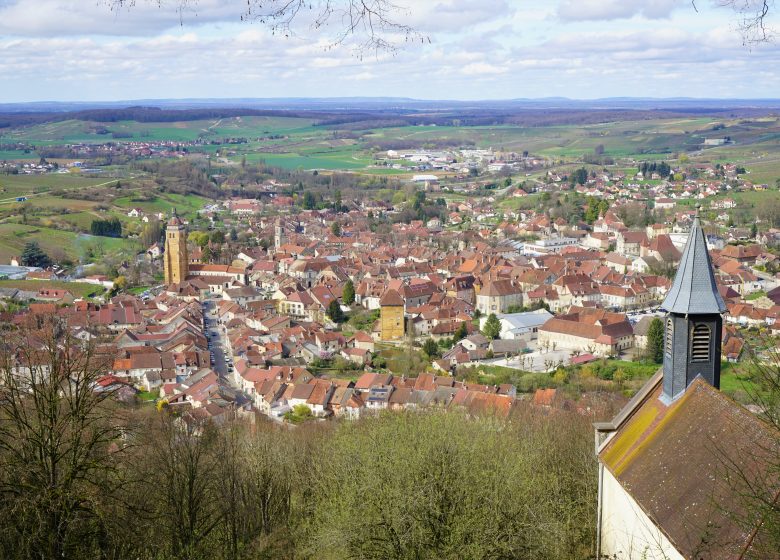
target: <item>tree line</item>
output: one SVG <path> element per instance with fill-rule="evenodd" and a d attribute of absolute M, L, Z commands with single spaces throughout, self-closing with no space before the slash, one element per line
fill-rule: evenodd
<path fill-rule="evenodd" d="M 122 236 L 122 222 L 116 217 L 106 219 L 92 220 L 90 229 L 91 234 L 96 236 L 113 237 L 118 238 Z"/>

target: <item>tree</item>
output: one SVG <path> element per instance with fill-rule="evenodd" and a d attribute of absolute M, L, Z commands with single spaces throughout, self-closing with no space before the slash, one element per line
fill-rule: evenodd
<path fill-rule="evenodd" d="M 482 332 L 483 332 L 484 336 L 491 340 L 499 337 L 501 330 L 501 322 L 493 312 L 487 318 L 484 324 Z"/>
<path fill-rule="evenodd" d="M 114 279 L 114 283 L 113 290 L 117 293 L 121 291 L 126 289 L 128 282 L 125 276 L 120 275 Z"/>
<path fill-rule="evenodd" d="M 110 237 L 121 237 L 122 233 L 122 225 L 118 218 L 114 217 L 114 218 L 103 220 L 92 220 L 90 230 L 92 235 Z"/>
<path fill-rule="evenodd" d="M 232 227 L 230 231 L 230 240 L 234 242 L 238 240 L 238 235 L 237 231 L 235 227 Z"/>
<path fill-rule="evenodd" d="M 122 455 L 122 447 L 109 454 L 109 445 L 119 440 L 124 420 L 122 412 L 111 406 L 110 393 L 93 391 L 98 379 L 107 373 L 110 358 L 72 338 L 66 325 L 57 318 L 50 318 L 5 334 L 0 359 L 0 523 L 3 535 L 0 539 L 0 558 L 49 558 L 98 557 L 99 540 L 108 527 L 97 498 L 111 493 L 113 472 Z M 15 364 L 28 364 L 23 370 L 15 370 Z"/>
<path fill-rule="evenodd" d="M 303 198 L 303 208 L 307 210 L 314 210 L 316 207 L 316 199 L 314 193 L 310 191 L 305 191 Z"/>
<path fill-rule="evenodd" d="M 332 224 L 331 228 L 331 232 L 334 236 L 339 237 L 340 237 L 342 233 L 341 226 L 338 221 L 334 221 Z"/>
<path fill-rule="evenodd" d="M 285 420 L 294 424 L 299 424 L 304 422 L 313 418 L 313 414 L 309 406 L 305 404 L 296 404 L 292 410 L 287 412 L 284 416 Z"/>
<path fill-rule="evenodd" d="M 354 285 L 351 279 L 348 279 L 346 282 L 342 292 L 342 300 L 345 305 L 352 305 L 355 301 L 355 292 Z"/>
<path fill-rule="evenodd" d="M 337 323 L 341 323 L 345 320 L 345 316 L 337 300 L 333 299 L 330 303 L 327 309 L 327 314 L 333 322 Z"/>
<path fill-rule="evenodd" d="M 663 321 L 656 316 L 651 322 L 648 329 L 647 340 L 647 356 L 656 363 L 662 363 L 663 359 L 664 343 L 664 330 Z"/>
<path fill-rule="evenodd" d="M 468 336 L 468 329 L 465 322 L 461 322 L 453 335 L 453 339 L 455 343 L 459 341 Z"/>
<path fill-rule="evenodd" d="M 432 359 L 437 357 L 440 355 L 440 351 L 437 342 L 431 338 L 427 338 L 422 348 L 427 356 Z"/>
<path fill-rule="evenodd" d="M 225 243 L 226 238 L 224 232 L 220 230 L 217 230 L 212 233 L 210 237 L 211 242 L 217 244 L 221 244 Z"/>
<path fill-rule="evenodd" d="M 319 499 L 312 506 L 304 557 L 396 559 L 474 558 L 531 558 L 565 560 L 589 557 L 594 531 L 592 504 L 596 498 L 593 454 L 588 452 L 588 422 L 569 412 L 548 416 L 536 414 L 521 404 L 515 423 L 493 418 L 471 418 L 456 411 L 418 414 L 402 413 L 382 415 L 354 423 L 340 423 L 332 440 L 321 451 L 326 457 L 313 480 L 312 494 Z M 555 487 L 544 483 L 548 476 L 556 481 Z M 574 472 L 587 473 L 582 476 L 565 476 Z"/>
<path fill-rule="evenodd" d="M 50 257 L 41 249 L 37 241 L 28 241 L 25 246 L 20 257 L 21 265 L 26 266 L 45 268 L 49 268 L 52 264 Z"/>

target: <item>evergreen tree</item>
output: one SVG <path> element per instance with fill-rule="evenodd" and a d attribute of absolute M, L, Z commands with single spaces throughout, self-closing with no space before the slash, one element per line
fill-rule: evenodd
<path fill-rule="evenodd" d="M 482 331 L 485 337 L 492 340 L 498 338 L 501 330 L 501 325 L 500 321 L 494 313 L 491 313 L 486 320 Z"/>
<path fill-rule="evenodd" d="M 309 191 L 305 191 L 303 198 L 303 205 L 304 209 L 308 210 L 312 210 L 316 208 L 316 199 L 313 193 Z"/>
<path fill-rule="evenodd" d="M 354 285 L 351 279 L 346 281 L 342 294 L 342 300 L 345 305 L 352 305 L 355 300 L 355 292 Z"/>
<path fill-rule="evenodd" d="M 428 338 L 423 345 L 422 350 L 428 357 L 432 359 L 439 356 L 440 354 L 439 348 L 437 343 L 432 338 Z"/>
<path fill-rule="evenodd" d="M 34 267 L 47 268 L 51 266 L 52 262 L 50 258 L 40 247 L 37 241 L 30 241 L 25 246 L 20 257 L 22 266 L 30 266 Z"/>
<path fill-rule="evenodd" d="M 334 221 L 331 227 L 331 231 L 334 236 L 341 237 L 341 226 L 338 222 Z"/>
<path fill-rule="evenodd" d="M 327 309 L 327 314 L 334 323 L 340 323 L 344 321 L 345 317 L 337 300 L 332 300 Z"/>
<path fill-rule="evenodd" d="M 656 317 L 652 320 L 648 330 L 647 339 L 647 356 L 656 363 L 661 363 L 663 359 L 664 331 L 662 319 Z"/>
<path fill-rule="evenodd" d="M 453 342 L 457 342 L 468 336 L 468 329 L 465 322 L 461 322 L 459 326 L 455 332 L 453 338 Z"/>
<path fill-rule="evenodd" d="M 238 240 L 238 235 L 237 231 L 234 226 L 234 228 L 231 228 L 230 233 L 230 240 L 235 242 L 236 241 Z"/>

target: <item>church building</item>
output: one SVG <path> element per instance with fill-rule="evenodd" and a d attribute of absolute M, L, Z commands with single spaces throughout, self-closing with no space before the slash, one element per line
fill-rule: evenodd
<path fill-rule="evenodd" d="M 167 285 L 182 283 L 187 278 L 188 272 L 189 262 L 187 254 L 187 234 L 185 225 L 174 210 L 173 214 L 167 224 L 165 236 L 164 269 L 164 280 Z"/>
<path fill-rule="evenodd" d="M 612 421 L 595 424 L 598 461 L 597 559 L 624 560 L 731 560 L 753 558 L 777 560 L 780 555 L 768 533 L 778 529 L 767 522 L 766 510 L 756 504 L 768 503 L 777 505 L 780 494 L 777 460 L 780 455 L 779 435 L 774 427 L 720 391 L 722 316 L 727 308 L 719 293 L 701 225 L 696 216 L 673 284 L 661 307 L 666 312 L 663 366 Z"/>

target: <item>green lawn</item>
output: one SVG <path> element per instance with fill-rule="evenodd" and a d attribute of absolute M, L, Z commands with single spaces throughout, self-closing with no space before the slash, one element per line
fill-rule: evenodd
<path fill-rule="evenodd" d="M 146 403 L 154 403 L 157 399 L 159 395 L 159 392 L 144 391 L 140 391 L 136 396 L 141 402 Z"/>

